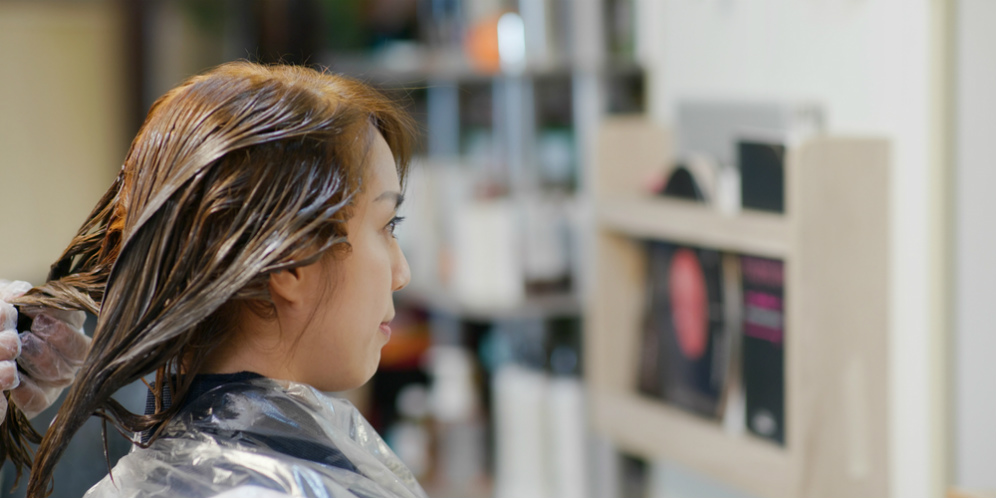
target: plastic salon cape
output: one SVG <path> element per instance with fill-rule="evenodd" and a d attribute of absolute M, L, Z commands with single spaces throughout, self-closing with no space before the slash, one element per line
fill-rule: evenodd
<path fill-rule="evenodd" d="M 333 498 L 425 498 L 425 494 L 413 475 L 351 404 L 303 384 L 258 378 L 219 386 L 194 399 L 167 426 L 162 436 L 146 449 L 136 447 L 118 462 L 109 475 L 92 488 L 84 497 L 169 497 L 264 498 L 294 496 Z"/>

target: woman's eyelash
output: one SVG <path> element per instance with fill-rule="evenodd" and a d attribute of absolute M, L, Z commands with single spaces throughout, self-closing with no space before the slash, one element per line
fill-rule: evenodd
<path fill-rule="evenodd" d="M 395 231 L 398 225 L 405 220 L 405 217 L 396 216 L 390 220 L 386 227 L 391 235 L 395 237 Z"/>

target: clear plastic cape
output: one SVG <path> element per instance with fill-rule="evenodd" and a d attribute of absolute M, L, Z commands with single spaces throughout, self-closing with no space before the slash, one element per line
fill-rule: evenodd
<path fill-rule="evenodd" d="M 220 386 L 196 398 L 169 423 L 162 436 L 146 449 L 137 447 L 119 461 L 109 474 L 86 494 L 86 498 L 119 497 L 266 497 L 293 496 L 331 498 L 425 498 L 425 493 L 412 474 L 351 403 L 305 385 L 262 378 Z"/>

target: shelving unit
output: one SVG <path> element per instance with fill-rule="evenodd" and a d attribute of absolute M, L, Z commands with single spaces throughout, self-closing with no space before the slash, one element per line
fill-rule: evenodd
<path fill-rule="evenodd" d="M 479 167 L 467 153 L 467 137 L 476 131 L 487 134 L 495 150 L 491 162 L 500 178 L 501 197 L 512 201 L 521 212 L 530 201 L 558 198 L 573 212 L 587 212 L 592 185 L 586 175 L 591 169 L 591 146 L 598 123 L 606 113 L 642 110 L 643 95 L 623 99 L 609 91 L 612 86 L 642 88 L 643 70 L 633 62 L 601 61 L 594 63 L 574 57 L 539 65 L 529 65 L 516 72 L 483 72 L 473 67 L 459 51 L 423 48 L 413 53 L 411 59 L 396 63 L 354 55 L 327 56 L 324 61 L 335 70 L 375 85 L 389 93 L 397 91 L 400 99 L 409 100 L 414 92 L 420 92 L 413 114 L 424 120 L 423 166 L 430 168 L 441 162 L 467 169 Z M 584 264 L 573 261 L 568 276 L 572 288 L 547 294 L 527 294 L 518 306 L 484 307 L 467 303 L 442 281 L 418 286 L 402 297 L 404 302 L 471 319 L 487 321 L 506 318 L 544 318 L 568 314 L 579 315 L 581 310 L 580 285 L 586 278 Z M 569 180 L 550 186 L 544 182 L 537 138 L 544 127 L 566 131 L 571 135 L 573 163 Z M 569 218 L 572 245 L 584 238 L 584 215 Z M 546 85 L 561 89 L 556 96 L 562 105 L 549 118 L 550 101 Z M 578 25 L 578 32 L 591 31 L 595 27 Z M 468 110 L 473 114 L 470 125 L 464 121 Z"/>
<path fill-rule="evenodd" d="M 789 149 L 786 161 L 786 214 L 780 215 L 745 211 L 736 215 L 720 215 L 711 206 L 649 197 L 639 191 L 647 173 L 667 165 L 670 139 L 667 130 L 636 118 L 605 122 L 601 131 L 595 177 L 603 179 L 595 199 L 594 292 L 588 295 L 585 340 L 593 426 L 623 448 L 643 457 L 672 461 L 704 473 L 754 495 L 769 498 L 889 497 L 888 411 L 889 375 L 888 341 L 889 147 L 883 139 L 818 136 Z M 721 423 L 702 418 L 636 391 L 646 282 L 644 239 L 669 241 L 742 254 L 779 258 L 786 263 L 785 416 L 786 438 L 785 447 L 751 435 L 728 433 Z"/>
<path fill-rule="evenodd" d="M 414 193 L 406 203 L 409 221 L 398 236 L 420 281 L 396 295 L 398 309 L 416 310 L 427 317 L 433 345 L 459 346 L 476 356 L 490 350 L 493 357 L 477 358 L 479 376 L 473 382 L 489 418 L 494 496 L 520 496 L 523 489 L 540 494 L 548 487 L 551 495 L 585 496 L 570 490 L 613 487 L 612 476 L 598 471 L 565 487 L 557 472 L 587 473 L 585 456 L 573 451 L 573 460 L 556 451 L 565 441 L 532 437 L 526 444 L 513 431 L 530 429 L 501 423 L 501 414 L 508 418 L 507 398 L 497 396 L 499 382 L 523 382 L 520 378 L 500 374 L 513 366 L 534 375 L 541 390 L 556 375 L 557 384 L 576 383 L 579 407 L 583 394 L 579 374 L 584 367 L 579 358 L 583 289 L 591 274 L 584 261 L 590 217 L 592 147 L 598 124 L 606 113 L 644 111 L 644 71 L 630 58 L 609 56 L 601 45 L 606 0 L 561 0 L 545 3 L 566 10 L 565 32 L 586 43 L 569 43 L 544 62 L 491 73 L 475 67 L 459 47 L 426 44 L 357 57 L 339 53 L 320 58 L 333 69 L 371 83 L 404 101 L 410 101 L 424 131 L 418 166 L 429 174 L 457 172 L 447 179 L 425 176 L 431 195 L 418 199 Z M 466 240 L 487 240 L 486 247 L 521 253 L 521 268 L 477 257 L 475 265 L 465 264 L 466 256 L 488 253 Z M 571 431 L 570 444 L 591 437 L 583 413 L 571 413 L 579 422 L 564 416 L 561 425 Z M 498 234 L 495 224 L 505 226 L 509 210 L 513 212 L 515 231 L 512 237 L 483 237 L 465 226 L 483 226 Z M 468 223 L 457 214 L 478 214 L 485 209 L 510 207 L 497 222 Z M 544 456 L 541 464 L 511 470 L 508 456 L 516 452 Z M 475 282 L 490 282 L 500 290 L 484 296 L 455 275 L 472 275 Z M 563 258 L 551 258 L 549 234 L 563 235 Z M 477 269 L 490 265 L 509 279 L 481 278 Z M 468 196 L 459 183 L 475 175 L 483 179 Z M 522 280 L 523 295 L 509 298 L 506 282 Z M 413 230 L 419 241 L 406 240 L 404 231 L 420 221 L 432 226 Z M 461 495 L 462 491 L 443 485 L 432 496 Z M 558 159 L 567 148 L 570 167 L 557 169 Z M 417 205 L 429 197 L 433 208 Z M 540 400 L 556 409 L 555 399 Z M 504 241 L 520 239 L 513 248 Z M 527 255 L 544 255 L 525 262 Z M 544 423 L 538 414 L 534 423 Z"/>
<path fill-rule="evenodd" d="M 598 208 L 598 224 L 630 237 L 673 240 L 695 245 L 724 250 L 738 251 L 757 255 L 784 258 L 791 253 L 791 242 L 789 224 L 783 216 L 759 212 L 750 212 L 732 216 L 724 215 L 713 210 L 703 209 L 701 204 L 688 201 L 671 199 L 627 198 L 621 196 L 600 201 Z"/>

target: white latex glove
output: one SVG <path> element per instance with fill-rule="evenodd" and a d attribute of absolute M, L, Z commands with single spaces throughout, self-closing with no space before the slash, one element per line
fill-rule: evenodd
<path fill-rule="evenodd" d="M 0 390 L 10 391 L 10 399 L 29 417 L 35 416 L 53 403 L 65 387 L 71 384 L 85 357 L 91 340 L 83 332 L 84 312 L 41 308 L 26 308 L 21 311 L 33 319 L 30 331 L 17 332 L 17 310 L 6 301 L 21 295 L 31 288 L 30 284 L 19 281 L 11 282 L 0 279 Z M 6 415 L 6 400 L 0 396 L 0 423 Z M 18 363 L 24 371 L 19 373 L 17 369 Z"/>

